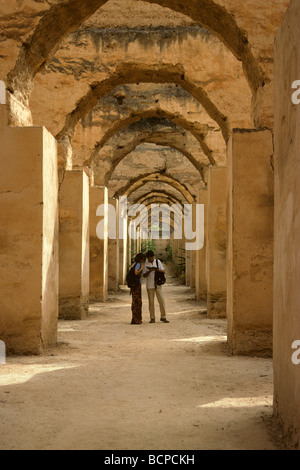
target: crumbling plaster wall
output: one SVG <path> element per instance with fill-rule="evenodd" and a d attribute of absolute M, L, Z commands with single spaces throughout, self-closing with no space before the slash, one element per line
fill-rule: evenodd
<path fill-rule="evenodd" d="M 59 7 L 61 12 L 59 20 L 65 23 L 66 29 L 77 27 L 81 24 L 81 29 L 77 36 L 85 35 L 87 30 L 93 31 L 97 28 L 123 29 L 148 28 L 150 24 L 153 29 L 161 27 L 168 28 L 195 28 L 197 22 L 179 12 L 182 11 L 205 22 L 204 13 L 189 11 L 186 5 L 181 5 L 176 1 L 171 4 L 166 0 L 151 0 L 144 2 L 116 0 L 107 2 L 103 0 L 95 0 L 88 2 L 74 0 L 70 1 L 70 9 L 62 8 L 59 1 L 53 1 L 15 0 L 11 2 L 6 2 L 2 0 L 0 4 L 2 14 L 0 18 L 2 28 L 0 51 L 0 68 L 3 80 L 16 63 L 20 46 L 28 39 L 27 54 L 19 63 L 20 67 L 15 69 L 17 74 L 24 74 L 24 91 L 26 95 L 26 80 L 38 71 L 39 60 L 46 60 L 48 65 L 51 60 L 49 56 L 53 55 L 60 46 L 60 33 L 57 23 L 50 21 L 44 31 L 39 27 L 40 35 L 35 35 L 36 45 L 36 55 L 31 49 L 31 36 L 40 19 L 46 18 L 45 13 L 53 6 Z M 212 13 L 219 5 L 225 9 L 219 9 L 219 14 L 223 11 L 224 22 L 228 21 L 232 23 L 235 33 L 240 27 L 240 35 L 248 38 L 251 52 L 259 65 L 255 68 L 261 70 L 261 75 L 266 77 L 266 85 L 261 91 L 258 101 L 264 101 L 265 116 L 270 117 L 272 109 L 271 88 L 267 83 L 272 76 L 273 64 L 273 41 L 276 31 L 289 4 L 289 0 L 280 1 L 270 0 L 258 4 L 255 0 L 248 1 L 244 4 L 238 3 L 234 0 L 206 0 L 202 3 L 205 10 Z M 223 31 L 220 22 L 213 23 L 211 18 L 207 18 L 207 24 L 212 24 L 212 28 L 219 29 L 219 34 L 234 47 L 234 38 L 227 37 L 229 28 L 224 27 Z M 10 76 L 10 83 L 13 89 L 18 82 L 19 89 L 17 95 L 22 94 L 22 77 L 16 77 Z M 107 48 L 107 56 L 111 58 L 115 57 L 116 41 L 110 42 Z M 22 63 L 28 63 L 28 70 L 22 70 Z M 44 57 L 39 58 L 41 53 L 40 46 L 44 47 Z M 103 6 L 93 16 L 89 17 L 99 6 Z M 69 60 L 69 70 L 76 64 Z M 196 39 L 189 36 L 186 42 L 192 42 Z M 168 41 L 164 41 L 164 44 L 174 43 L 174 38 Z M 195 52 L 191 52 L 190 56 L 194 63 Z M 166 6 L 171 6 L 172 10 L 168 8 L 163 8 L 156 3 Z M 63 47 L 56 57 L 59 61 L 59 54 L 67 47 Z M 214 35 L 210 35 L 213 41 L 218 41 Z M 71 45 L 67 37 L 64 44 Z M 244 66 L 248 67 L 247 61 L 244 57 Z M 30 70 L 31 64 L 33 68 L 36 60 L 35 70 Z M 79 95 L 73 94 L 75 102 Z M 204 33 L 204 39 L 207 40 L 207 33 Z M 49 14 L 53 16 L 54 8 Z M 77 88 L 80 94 L 80 88 L 77 83 Z M 217 65 L 222 57 L 218 57 Z M 63 99 L 65 104 L 70 102 Z M 47 45 L 42 46 L 44 40 Z M 51 96 L 51 103 L 55 102 Z M 71 59 L 75 57 L 72 52 Z M 47 127 L 49 123 L 43 122 Z M 68 54 L 63 55 L 68 59 Z M 48 128 L 53 133 L 54 129 Z M 173 44 L 174 53 L 176 48 Z M 229 56 L 227 62 L 229 66 Z M 66 17 L 64 22 L 64 13 Z"/>

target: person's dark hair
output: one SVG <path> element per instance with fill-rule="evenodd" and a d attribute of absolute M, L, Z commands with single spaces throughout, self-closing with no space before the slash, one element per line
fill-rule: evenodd
<path fill-rule="evenodd" d="M 135 260 L 136 263 L 140 263 L 144 261 L 145 261 L 145 255 L 142 253 L 140 253 L 136 255 Z"/>
<path fill-rule="evenodd" d="M 146 256 L 147 258 L 152 257 L 156 256 L 155 255 L 153 251 L 151 250 L 149 250 L 146 254 Z"/>

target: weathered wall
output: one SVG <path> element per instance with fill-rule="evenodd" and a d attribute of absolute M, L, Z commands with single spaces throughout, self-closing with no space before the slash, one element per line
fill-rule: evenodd
<path fill-rule="evenodd" d="M 275 103 L 275 251 L 274 278 L 274 413 L 283 426 L 285 436 L 292 447 L 300 449 L 300 365 L 292 364 L 292 343 L 296 340 L 300 340 L 300 318 L 299 314 L 300 296 L 300 221 L 299 217 L 300 205 L 300 106 L 292 104 L 291 97 L 292 92 L 291 87 L 293 82 L 300 79 L 300 45 L 299 40 L 300 6 L 298 0 L 293 0 L 278 34 L 275 45 L 276 57 L 275 80 L 276 84 Z"/>
<path fill-rule="evenodd" d="M 59 195 L 60 205 L 59 256 L 60 260 L 59 317 L 67 319 L 82 319 L 87 315 L 89 304 L 89 182 L 88 177 L 83 171 L 66 171 L 62 182 Z"/>
<path fill-rule="evenodd" d="M 203 133 L 208 146 L 213 150 L 214 159 L 220 164 L 224 163 L 221 157 L 226 156 L 226 145 L 222 134 L 215 122 L 206 112 L 202 105 L 189 93 L 181 87 L 172 83 L 168 84 L 154 84 L 141 83 L 129 85 L 119 86 L 107 96 L 99 101 L 95 108 L 91 111 L 78 123 L 72 144 L 74 165 L 81 165 L 90 155 L 91 151 L 98 142 L 103 142 L 117 130 L 127 126 L 143 117 L 152 116 L 163 117 L 169 116 L 177 122 L 185 125 L 187 129 L 199 134 Z"/>
<path fill-rule="evenodd" d="M 81 2 L 74 0 L 61 8 L 62 13 L 58 18 L 60 25 L 52 17 L 54 9 L 50 12 L 48 26 L 44 30 L 40 28 L 32 51 L 31 37 L 40 20 L 45 23 L 45 15 L 52 6 L 61 6 L 60 0 L 20 0 L 8 2 L 3 0 L 0 4 L 1 39 L 0 44 L 0 62 L 1 78 L 5 79 L 17 62 L 17 66 L 9 81 L 10 90 L 18 98 L 26 102 L 32 83 L 32 77 L 39 68 L 39 60 L 48 64 L 42 68 L 44 76 L 55 67 L 57 72 L 63 72 L 62 83 L 66 85 L 62 95 L 58 95 L 54 85 L 52 91 L 47 82 L 40 73 L 35 79 L 35 90 L 46 83 L 46 96 L 43 88 L 33 101 L 41 103 L 38 116 L 53 134 L 60 113 L 77 101 L 94 79 L 95 73 L 103 79 L 104 71 L 100 64 L 105 64 L 105 72 L 116 64 L 120 56 L 130 60 L 141 57 L 143 51 L 149 56 L 164 56 L 171 51 L 172 57 L 167 57 L 169 62 L 180 63 L 183 57 L 187 62 L 187 67 L 192 73 L 199 63 L 198 78 L 210 94 L 215 95 L 216 102 L 224 101 L 221 106 L 230 114 L 237 101 L 236 112 L 248 100 L 250 95 L 243 75 L 241 63 L 235 59 L 223 43 L 218 40 L 214 34 L 200 27 L 202 12 L 193 7 L 190 11 L 194 21 L 185 14 L 185 5 L 177 1 L 171 3 L 174 11 L 149 2 L 137 2 L 133 0 L 127 0 L 125 6 L 123 0 Z M 209 19 L 213 29 L 219 29 L 219 37 L 224 36 L 224 41 L 230 43 L 232 39 L 228 33 L 230 27 L 227 23 L 230 18 L 240 30 L 240 36 L 246 36 L 240 47 L 246 49 L 248 40 L 255 64 L 266 78 L 255 99 L 255 120 L 264 124 L 270 124 L 273 115 L 272 84 L 268 82 L 272 78 L 273 64 L 273 38 L 290 0 L 267 0 L 260 5 L 255 0 L 249 1 L 245 4 L 230 0 L 216 0 L 204 2 L 214 10 L 220 5 L 224 7 L 222 21 L 217 18 L 213 26 L 213 14 Z M 72 29 L 72 25 L 79 26 L 79 30 L 71 34 L 61 43 L 60 29 Z M 44 108 L 44 99 L 47 95 L 54 111 L 48 122 L 49 106 Z M 243 93 L 247 99 L 232 100 L 230 96 L 235 93 Z M 117 42 L 124 42 L 123 35 L 127 36 L 122 53 L 118 50 Z M 219 65 L 221 70 L 226 70 L 225 74 L 215 81 Z M 181 31 L 180 38 L 172 37 L 171 30 Z M 153 40 L 153 53 L 149 46 L 149 25 L 151 25 L 150 40 Z M 209 64 L 212 68 L 213 79 L 206 73 Z M 102 32 L 108 28 L 110 32 L 103 41 Z M 60 49 L 52 63 L 50 59 L 56 49 Z M 247 57 L 243 57 L 245 70 L 248 68 Z M 104 4 L 91 18 L 87 17 L 103 4 Z M 222 91 L 232 87 L 228 96 Z M 27 39 L 26 50 L 21 47 Z M 187 51 L 183 50 L 184 46 L 191 47 Z M 162 0 L 162 5 L 171 5 Z M 115 39 L 116 34 L 122 39 Z M 251 116 L 247 112 L 247 120 Z M 199 60 L 194 61 L 195 55 Z M 206 67 L 201 66 L 205 61 Z M 205 25 L 205 11 L 203 21 Z M 17 61 L 21 49 L 21 56 Z M 74 50 L 77 46 L 77 55 Z"/>
<path fill-rule="evenodd" d="M 170 240 L 161 239 L 159 240 L 155 240 L 153 241 L 155 248 L 155 252 L 156 258 L 160 259 L 162 262 L 166 262 L 168 257 L 168 253 L 167 248 L 168 248 L 170 244 Z"/>
<path fill-rule="evenodd" d="M 121 189 L 127 186 L 130 181 L 134 181 L 139 177 L 143 182 L 143 177 L 150 173 L 155 173 L 168 176 L 178 181 L 187 188 L 190 193 L 195 197 L 197 196 L 197 185 L 199 184 L 200 176 L 199 171 L 178 151 L 169 147 L 164 147 L 153 144 L 141 144 L 136 150 L 127 155 L 117 166 L 112 175 L 109 185 L 110 194 L 123 194 Z M 152 163 L 149 169 L 149 162 Z M 134 167 L 134 173 L 132 170 Z"/>
<path fill-rule="evenodd" d="M 58 197 L 56 140 L 43 128 L 15 128 L 1 127 L 0 132 L 2 167 L 0 184 L 1 188 L 0 201 L 1 226 L 0 257 L 1 262 L 0 285 L 1 296 L 0 336 L 6 343 L 8 352 L 19 354 L 39 354 L 43 347 L 54 346 L 56 339 L 58 308 Z M 5 106 L 1 105 L 2 123 L 5 112 Z"/>
<path fill-rule="evenodd" d="M 236 126 L 250 126 L 252 122 L 251 117 L 251 91 L 243 73 L 242 65 L 218 38 L 200 26 L 169 28 L 149 28 L 147 33 L 142 29 L 115 28 L 108 31 L 96 26 L 92 28 L 85 28 L 71 35 L 66 39 L 45 71 L 37 76 L 30 102 L 30 107 L 33 113 L 33 122 L 38 123 L 42 118 L 55 135 L 63 128 L 66 114 L 72 112 L 80 98 L 89 92 L 89 87 L 92 83 L 113 80 L 111 87 L 104 85 L 104 96 L 119 85 L 144 82 L 139 72 L 135 72 L 135 66 L 156 69 L 156 77 L 160 76 L 159 69 L 165 69 L 158 83 L 174 83 L 174 79 L 169 79 L 167 71 L 172 72 L 177 67 L 184 79 L 197 87 L 202 87 L 221 112 Z M 45 96 L 55 105 L 52 109 L 44 109 Z M 122 67 L 127 63 L 132 64 L 127 73 Z"/>
<path fill-rule="evenodd" d="M 273 265 L 274 187 L 274 175 L 271 165 L 273 154 L 273 136 L 269 130 L 260 131 L 234 130 L 228 153 L 228 213 L 227 222 L 228 226 L 227 261 L 227 293 L 228 339 L 229 345 L 234 354 L 242 354 L 271 355 L 272 351 L 273 282 Z"/>
<path fill-rule="evenodd" d="M 86 163 L 93 167 L 95 178 L 95 184 L 101 185 L 109 179 L 117 164 L 138 146 L 145 142 L 173 148 L 181 152 L 198 170 L 209 165 L 210 161 L 208 157 L 203 151 L 201 144 L 189 131 L 185 131 L 181 126 L 178 126 L 169 120 L 157 118 L 148 118 L 132 124 L 126 128 L 114 134 L 104 146 L 93 153 L 89 162 Z M 140 158 L 145 160 L 145 156 L 141 153 Z"/>
<path fill-rule="evenodd" d="M 141 202 L 147 198 L 151 197 L 151 194 L 157 193 L 163 195 L 167 197 L 170 196 L 179 203 L 183 204 L 187 204 L 189 202 L 185 198 L 183 194 L 178 190 L 169 184 L 158 181 L 152 182 L 147 182 L 141 187 L 132 193 L 128 198 L 128 204 L 131 205 L 141 201 Z"/>

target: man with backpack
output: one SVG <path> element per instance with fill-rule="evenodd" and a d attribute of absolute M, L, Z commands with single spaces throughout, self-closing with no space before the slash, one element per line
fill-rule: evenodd
<path fill-rule="evenodd" d="M 165 272 L 162 264 L 160 260 L 155 260 L 155 255 L 153 251 L 147 251 L 146 256 L 147 260 L 144 267 L 143 275 L 146 280 L 146 287 L 148 295 L 150 318 L 150 323 L 155 323 L 155 294 L 159 303 L 161 316 L 160 320 L 165 323 L 170 323 L 166 318 L 165 300 L 162 286 L 165 282 Z"/>

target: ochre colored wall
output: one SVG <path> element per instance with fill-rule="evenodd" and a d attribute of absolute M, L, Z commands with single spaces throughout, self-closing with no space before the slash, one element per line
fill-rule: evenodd
<path fill-rule="evenodd" d="M 291 100 L 292 92 L 292 83 L 296 80 L 300 80 L 300 43 L 299 39 L 300 5 L 298 0 L 293 0 L 277 36 L 275 46 L 275 82 L 276 86 L 275 101 L 275 251 L 274 278 L 274 408 L 275 414 L 283 426 L 284 433 L 293 447 L 300 448 L 299 436 L 300 432 L 300 366 L 292 363 L 292 343 L 296 340 L 300 340 L 300 317 L 299 313 L 300 299 L 300 183 L 300 106 L 294 105 Z"/>
<path fill-rule="evenodd" d="M 39 354 L 43 347 L 55 345 L 56 335 L 58 311 L 58 194 L 56 140 L 43 128 L 10 128 L 3 126 L 0 130 L 2 168 L 0 183 L 0 210 L 1 218 L 0 259 L 2 267 L 0 277 L 0 310 L 0 337 L 6 344 L 8 353 L 25 354 Z M 1 104 L 0 111 L 4 122 L 5 106 Z"/>
<path fill-rule="evenodd" d="M 228 227 L 227 277 L 227 292 L 228 338 L 230 347 L 235 354 L 248 354 L 271 355 L 272 349 L 273 277 L 274 185 L 274 174 L 271 164 L 273 153 L 273 134 L 268 130 L 259 131 L 253 130 L 241 130 L 235 129 L 229 146 L 228 157 L 228 212 L 227 223 Z"/>
<path fill-rule="evenodd" d="M 207 290 L 206 267 L 206 229 L 208 213 L 207 198 L 208 194 L 208 190 L 199 190 L 197 201 L 198 204 L 204 204 L 204 245 L 202 249 L 196 252 L 196 272 L 195 276 L 196 276 L 195 282 L 196 286 L 196 301 L 207 301 Z"/>
<path fill-rule="evenodd" d="M 91 187 L 90 190 L 90 299 L 104 302 L 107 300 L 108 290 L 108 193 L 107 188 L 97 187 Z M 96 230 L 98 223 L 102 220 L 104 220 L 105 230 L 105 238 L 101 241 L 97 236 Z M 95 214 L 99 205 L 104 205 L 106 208 L 104 217 L 99 217 Z"/>
<path fill-rule="evenodd" d="M 226 291 L 227 287 L 226 282 L 226 208 L 227 186 L 227 167 L 211 167 L 209 171 L 208 184 L 207 224 L 206 241 L 206 265 L 208 316 L 212 318 L 226 318 Z"/>
<path fill-rule="evenodd" d="M 84 172 L 80 171 L 66 171 L 60 189 L 59 199 L 60 203 L 60 227 L 59 236 L 60 276 L 60 318 L 71 319 L 80 319 L 85 317 L 88 313 L 89 299 L 89 181 L 87 176 Z"/>

